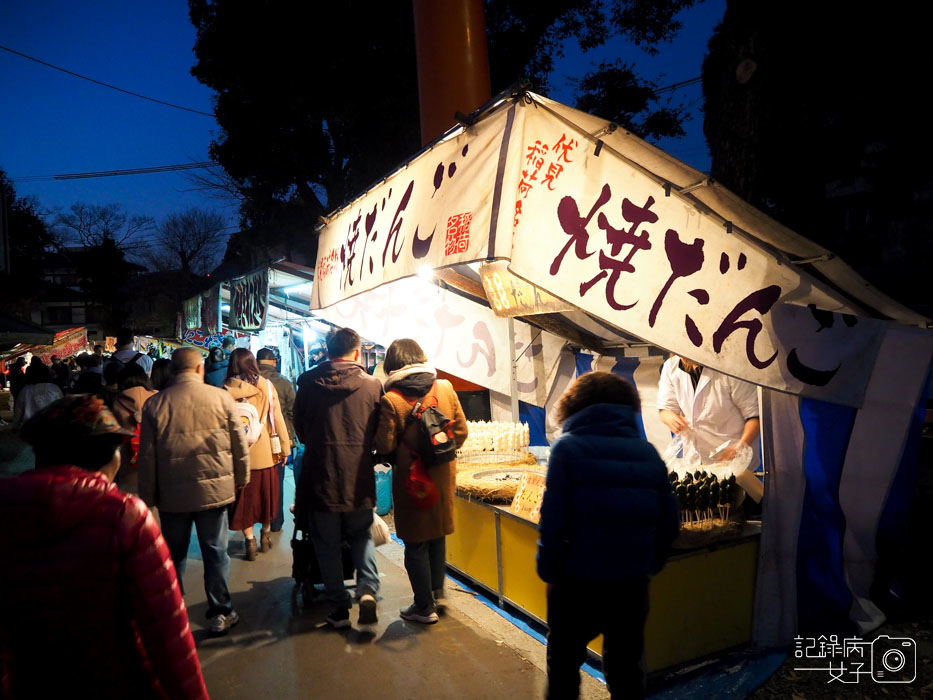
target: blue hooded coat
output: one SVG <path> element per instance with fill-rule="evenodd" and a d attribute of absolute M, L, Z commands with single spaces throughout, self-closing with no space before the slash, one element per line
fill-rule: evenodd
<path fill-rule="evenodd" d="M 653 446 L 641 436 L 631 406 L 596 404 L 583 409 L 565 420 L 562 434 L 551 446 L 546 489 L 542 502 L 537 560 L 537 568 L 540 579 L 552 583 L 569 578 L 612 580 L 657 573 L 662 568 L 679 530 L 678 507 L 668 479 L 666 467 Z"/>

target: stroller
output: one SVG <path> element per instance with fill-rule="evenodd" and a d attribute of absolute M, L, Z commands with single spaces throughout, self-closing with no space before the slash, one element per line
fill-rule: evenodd
<path fill-rule="evenodd" d="M 315 585 L 323 582 L 313 543 L 308 532 L 307 523 L 303 512 L 296 507 L 295 516 L 295 526 L 291 544 L 293 553 L 292 576 L 300 590 L 305 605 L 309 605 L 322 594 L 315 589 Z M 343 580 L 354 579 L 355 570 L 349 545 L 345 540 L 342 547 Z"/>

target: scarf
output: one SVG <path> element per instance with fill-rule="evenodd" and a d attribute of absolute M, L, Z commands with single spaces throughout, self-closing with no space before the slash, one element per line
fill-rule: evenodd
<path fill-rule="evenodd" d="M 385 391 L 396 390 L 404 394 L 422 396 L 427 394 L 436 378 L 436 370 L 428 364 L 410 364 L 389 373 L 384 383 Z"/>

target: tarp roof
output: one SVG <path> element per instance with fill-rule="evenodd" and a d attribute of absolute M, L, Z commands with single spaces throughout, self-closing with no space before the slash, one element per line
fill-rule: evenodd
<path fill-rule="evenodd" d="M 311 309 L 386 304 L 386 300 L 364 300 L 378 287 L 417 274 L 424 266 L 440 271 L 438 277 L 475 298 L 482 299 L 467 264 L 497 259 L 507 260 L 509 272 L 573 306 L 576 310 L 528 317 L 529 322 L 600 351 L 634 342 L 648 343 L 763 386 L 857 406 L 888 321 L 926 326 L 927 319 L 875 290 L 832 253 L 787 229 L 695 170 L 613 124 L 528 92 L 497 99 L 477 114 L 473 125 L 455 128 L 353 202 L 331 215 L 321 229 Z M 446 314 L 443 304 L 434 310 L 434 316 Z"/>

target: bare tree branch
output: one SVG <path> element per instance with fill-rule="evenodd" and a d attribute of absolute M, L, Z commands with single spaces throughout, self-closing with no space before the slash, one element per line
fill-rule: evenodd
<path fill-rule="evenodd" d="M 158 227 L 155 234 L 150 240 L 150 247 L 144 255 L 145 260 L 157 270 L 178 270 L 199 275 L 205 275 L 213 269 L 222 254 L 226 238 L 224 231 L 226 227 L 224 217 L 217 212 L 192 207 L 180 213 L 169 215 Z"/>
<path fill-rule="evenodd" d="M 153 228 L 154 219 L 147 216 L 131 216 L 124 212 L 121 205 L 116 203 L 104 205 L 76 203 L 66 211 L 59 209 L 55 210 L 48 223 L 49 228 L 65 242 L 76 243 L 86 247 L 97 247 L 110 240 L 117 248 L 127 253 L 133 252 L 144 245 L 141 237 Z"/>
<path fill-rule="evenodd" d="M 224 170 L 219 165 L 215 168 L 211 168 L 204 171 L 185 171 L 183 177 L 193 186 L 188 191 L 198 191 L 210 198 L 239 206 L 246 200 L 246 196 L 236 181 Z"/>

